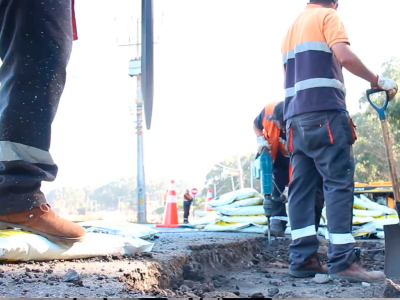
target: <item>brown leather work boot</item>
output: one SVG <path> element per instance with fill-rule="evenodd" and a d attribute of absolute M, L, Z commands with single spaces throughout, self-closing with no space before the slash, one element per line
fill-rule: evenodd
<path fill-rule="evenodd" d="M 64 219 L 56 215 L 56 213 L 52 210 L 48 204 L 27 211 L 0 216 L 0 229 L 14 228 L 18 228 L 22 230 L 38 234 L 54 242 L 68 244 L 83 241 L 86 233 L 85 229 L 81 226 L 70 221 Z"/>
<path fill-rule="evenodd" d="M 333 279 L 344 279 L 349 281 L 350 282 L 372 282 L 383 281 L 387 278 L 386 277 L 384 273 L 380 271 L 371 271 L 369 272 L 362 267 L 356 262 L 357 263 L 354 263 L 348 268 L 344 271 L 329 275 Z"/>
<path fill-rule="evenodd" d="M 297 270 L 293 270 L 289 268 L 289 274 L 293 276 L 294 277 L 300 278 L 313 277 L 317 274 L 328 274 L 328 270 L 327 265 L 322 263 L 315 254 L 303 267 Z"/>

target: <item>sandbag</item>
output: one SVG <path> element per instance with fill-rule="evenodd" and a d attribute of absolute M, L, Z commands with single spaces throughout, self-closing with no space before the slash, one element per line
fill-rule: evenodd
<path fill-rule="evenodd" d="M 390 208 L 383 205 L 381 205 L 370 200 L 368 198 L 361 194 L 359 198 L 355 196 L 354 198 L 354 202 L 353 207 L 357 209 L 367 210 L 371 210 L 383 212 L 384 214 L 391 215 L 397 215 L 397 214 L 396 210 Z"/>
<path fill-rule="evenodd" d="M 207 225 L 204 229 L 204 231 L 224 231 L 231 232 L 238 231 L 245 228 L 250 226 L 252 224 L 248 223 L 232 223 L 218 222 L 214 222 L 214 223 Z"/>
<path fill-rule="evenodd" d="M 352 224 L 355 225 L 359 225 L 369 223 L 374 221 L 374 218 L 372 217 L 359 217 L 353 216 Z"/>
<path fill-rule="evenodd" d="M 255 224 L 264 225 L 268 224 L 268 219 L 264 216 L 222 216 L 218 218 L 220 219 L 219 220 L 223 222 L 234 223 L 251 223 Z"/>
<path fill-rule="evenodd" d="M 99 233 L 110 234 L 129 237 L 139 238 L 143 239 L 147 239 L 151 238 L 159 232 L 152 228 L 143 225 L 125 222 L 111 223 L 101 220 L 95 220 L 93 221 L 80 222 L 79 225 L 83 226 L 86 230 L 86 232 L 91 233 Z"/>
<path fill-rule="evenodd" d="M 232 203 L 228 205 L 224 206 L 225 207 L 229 207 L 234 208 L 251 206 L 260 205 L 264 204 L 263 203 L 263 199 L 261 198 L 256 197 L 254 198 L 249 198 L 242 200 L 235 201 Z"/>
<path fill-rule="evenodd" d="M 354 226 L 352 232 L 353 237 L 361 237 L 368 236 L 372 234 L 376 233 L 376 227 L 374 223 L 372 222 L 363 225 L 359 227 L 358 226 Z"/>
<path fill-rule="evenodd" d="M 268 234 L 268 226 L 256 226 L 252 225 L 248 227 L 243 229 L 239 230 L 239 232 L 246 233 L 253 233 L 264 234 L 264 235 Z"/>
<path fill-rule="evenodd" d="M 383 216 L 385 213 L 381 211 L 373 210 L 367 210 L 357 209 L 353 209 L 353 216 L 360 217 L 376 217 Z"/>
<path fill-rule="evenodd" d="M 210 208 L 218 207 L 230 204 L 235 201 L 254 197 L 257 198 L 263 198 L 263 196 L 254 189 L 252 188 L 246 188 L 238 190 L 237 190 L 221 195 L 218 199 L 214 199 L 210 201 L 207 202 Z"/>
<path fill-rule="evenodd" d="M 262 215 L 265 213 L 262 205 L 258 205 L 256 206 L 252 206 L 235 208 L 227 207 L 226 206 L 218 207 L 214 208 L 215 210 L 224 215 L 233 216 L 239 216 L 258 215 Z"/>
<path fill-rule="evenodd" d="M 190 222 L 190 225 L 196 226 L 201 225 L 207 225 L 216 221 L 221 217 L 220 214 L 209 214 L 211 215 L 206 215 L 206 216 L 194 221 Z"/>
<path fill-rule="evenodd" d="M 0 230 L 0 260 L 5 261 L 31 261 L 29 260 L 39 261 L 80 259 L 109 255 L 117 255 L 132 254 L 140 252 L 150 252 L 154 244 L 138 238 L 96 233 L 87 233 L 87 237 L 85 241 L 76 243 L 70 246 L 56 244 L 41 236 L 27 232 L 16 230 Z"/>
<path fill-rule="evenodd" d="M 388 216 L 383 216 L 378 218 L 374 218 L 374 220 L 373 222 L 376 227 L 377 230 L 384 230 L 384 225 L 390 225 L 397 224 L 399 223 L 399 219 L 397 215 L 386 215 Z"/>

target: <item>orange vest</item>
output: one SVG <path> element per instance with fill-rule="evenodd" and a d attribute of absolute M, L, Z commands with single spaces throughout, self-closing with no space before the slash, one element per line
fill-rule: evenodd
<path fill-rule="evenodd" d="M 268 121 L 268 116 L 272 115 L 275 107 L 279 102 L 273 102 L 267 104 L 264 111 L 265 115 L 262 124 L 264 129 L 263 134 L 266 139 L 271 146 L 270 153 L 274 162 L 278 151 L 285 156 L 289 156 L 289 154 L 286 150 L 284 142 L 280 140 L 280 136 L 281 132 L 279 128 L 275 124 L 273 121 Z"/>

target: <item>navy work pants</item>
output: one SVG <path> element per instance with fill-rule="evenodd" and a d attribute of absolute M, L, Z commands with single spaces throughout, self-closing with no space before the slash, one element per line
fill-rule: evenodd
<path fill-rule="evenodd" d="M 274 184 L 272 186 L 272 196 L 275 198 L 279 198 L 287 185 L 288 185 L 289 181 L 289 169 L 290 159 L 284 156 L 278 151 L 276 158 L 273 164 L 273 172 L 272 172 Z M 284 203 L 276 201 L 271 202 L 272 209 L 271 213 L 272 215 L 271 219 L 277 218 L 275 219 L 287 220 L 287 216 L 286 207 Z"/>
<path fill-rule="evenodd" d="M 328 268 L 330 273 L 336 273 L 346 269 L 357 259 L 354 249 L 355 241 L 351 233 L 352 225 L 352 209 L 354 198 L 354 159 L 352 151 L 352 145 L 355 140 L 354 127 L 347 113 L 336 111 L 324 111 L 304 114 L 293 117 L 287 120 L 287 144 L 291 157 L 291 162 L 293 170 L 292 180 L 289 186 L 289 215 L 291 227 L 292 239 L 290 250 L 291 269 L 298 270 L 316 253 L 319 245 L 315 228 L 315 198 L 309 195 L 315 195 L 322 177 L 323 183 L 323 191 L 326 204 L 330 245 L 328 252 Z"/>
<path fill-rule="evenodd" d="M 46 199 L 40 189 L 42 181 L 53 181 L 57 173 L 57 168 L 49 152 L 51 132 L 51 126 L 56 113 L 66 80 L 66 69 L 72 49 L 72 38 L 71 1 L 67 0 L 54 1 L 50 0 L 0 0 L 0 57 L 2 61 L 0 72 L 1 87 L 0 92 L 0 215 L 4 215 L 28 210 L 46 203 Z"/>

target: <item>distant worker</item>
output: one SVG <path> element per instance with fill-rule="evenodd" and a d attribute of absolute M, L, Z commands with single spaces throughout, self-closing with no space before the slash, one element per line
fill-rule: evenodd
<path fill-rule="evenodd" d="M 254 131 L 257 136 L 258 147 L 257 152 L 261 153 L 262 148 L 266 147 L 269 149 L 273 162 L 273 173 L 272 198 L 278 200 L 283 196 L 287 198 L 287 193 L 286 188 L 289 183 L 291 175 L 291 171 L 289 154 L 286 148 L 286 139 L 285 124 L 283 120 L 283 101 L 279 102 L 268 103 L 255 120 L 253 125 Z M 271 235 L 284 237 L 287 224 L 287 215 L 285 201 L 275 201 L 271 199 L 271 222 L 270 227 L 271 231 Z M 320 178 L 319 188 L 314 193 L 316 201 L 315 206 L 315 225 L 317 231 L 320 223 L 324 201 L 322 190 L 322 178 Z"/>
<path fill-rule="evenodd" d="M 184 209 L 184 224 L 188 224 L 189 223 L 188 220 L 189 215 L 192 202 L 193 202 L 193 198 L 190 193 L 188 189 L 187 189 L 184 195 L 184 201 L 183 205 Z"/>
<path fill-rule="evenodd" d="M 344 26 L 337 12 L 338 0 L 311 0 L 306 8 L 296 19 L 287 32 L 282 45 L 285 96 L 284 107 L 284 119 L 286 123 L 286 133 L 293 171 L 289 191 L 289 215 L 291 227 L 292 241 L 290 248 L 290 262 L 289 273 L 296 277 L 306 277 L 313 276 L 317 273 L 329 273 L 331 278 L 360 282 L 385 281 L 385 274 L 381 272 L 368 272 L 358 262 L 358 252 L 355 248 L 355 241 L 351 232 L 353 214 L 352 209 L 354 197 L 354 160 L 352 147 L 356 139 L 355 129 L 346 107 L 346 91 L 342 70 L 342 66 L 355 75 L 369 82 L 372 88 L 378 88 L 388 91 L 392 99 L 397 92 L 397 85 L 393 80 L 379 76 L 369 70 L 353 52 Z M 315 221 L 313 215 L 315 199 L 308 194 L 317 188 L 321 175 L 323 179 L 324 196 L 326 203 L 330 246 L 328 252 L 328 266 L 321 264 L 316 256 L 319 245 L 315 229 Z"/>

